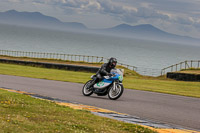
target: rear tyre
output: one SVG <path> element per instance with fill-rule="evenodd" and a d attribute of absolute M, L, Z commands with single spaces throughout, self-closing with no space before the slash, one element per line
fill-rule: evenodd
<path fill-rule="evenodd" d="M 114 100 L 118 99 L 122 94 L 124 90 L 124 89 L 123 85 L 119 84 L 117 84 L 115 85 L 115 89 L 113 88 L 113 84 L 110 88 L 108 94 L 109 99 Z"/>
<path fill-rule="evenodd" d="M 90 84 L 91 84 L 93 80 L 90 80 L 87 82 L 86 83 L 83 87 L 82 92 L 84 96 L 89 96 L 93 94 L 92 87 L 88 88 Z"/>

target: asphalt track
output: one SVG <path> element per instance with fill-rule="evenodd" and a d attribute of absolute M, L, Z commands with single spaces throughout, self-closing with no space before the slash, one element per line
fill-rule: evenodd
<path fill-rule="evenodd" d="M 115 111 L 122 113 L 124 113 L 135 116 L 141 117 L 141 118 L 150 120 L 157 121 L 168 124 L 174 126 L 182 127 L 188 129 L 196 130 L 200 131 L 200 98 L 195 98 L 180 96 L 151 92 L 125 89 L 124 93 L 120 99 L 113 101 L 114 100 L 109 100 L 107 96 L 102 97 L 96 96 L 94 93 L 92 96 L 88 97 L 83 96 L 81 91 L 83 86 L 83 84 L 74 83 L 39 79 L 30 78 L 14 76 L 0 75 L 0 88 L 8 88 L 42 95 L 54 98 L 58 98 L 60 99 L 79 103 L 98 107 Z"/>

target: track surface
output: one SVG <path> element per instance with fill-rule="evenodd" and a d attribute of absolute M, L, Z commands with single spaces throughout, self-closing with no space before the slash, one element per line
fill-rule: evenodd
<path fill-rule="evenodd" d="M 150 92 L 134 90 L 125 89 L 125 90 L 121 98 L 115 101 L 109 100 L 107 96 L 99 97 L 94 94 L 90 97 L 86 97 L 82 95 L 82 90 L 83 84 L 65 82 L 48 80 L 13 76 L 4 75 L 0 75 L 0 88 L 10 88 L 16 90 L 24 91 L 32 93 L 40 94 L 41 95 L 60 99 L 98 107 L 115 111 L 122 113 L 125 113 L 131 115 L 140 117 L 144 119 L 148 119 L 150 120 L 162 122 L 170 125 L 175 126 L 196 130 L 200 130 L 200 98 L 195 98 L 180 96 L 165 94 Z"/>

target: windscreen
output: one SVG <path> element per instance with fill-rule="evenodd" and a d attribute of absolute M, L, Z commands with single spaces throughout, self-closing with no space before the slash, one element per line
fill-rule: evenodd
<path fill-rule="evenodd" d="M 123 75 L 123 69 L 113 69 L 112 68 L 111 73 L 117 73 L 121 75 L 122 77 Z"/>

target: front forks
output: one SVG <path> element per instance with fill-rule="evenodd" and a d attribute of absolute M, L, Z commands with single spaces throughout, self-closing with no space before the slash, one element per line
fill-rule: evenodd
<path fill-rule="evenodd" d="M 113 90 L 116 91 L 116 87 L 115 89 L 116 85 L 116 82 L 114 80 L 113 85 Z"/>
<path fill-rule="evenodd" d="M 122 86 L 122 83 L 118 81 L 114 81 L 113 84 L 113 91 L 116 91 L 116 83 L 117 85 L 121 84 Z"/>

